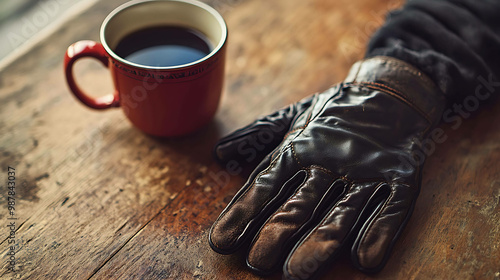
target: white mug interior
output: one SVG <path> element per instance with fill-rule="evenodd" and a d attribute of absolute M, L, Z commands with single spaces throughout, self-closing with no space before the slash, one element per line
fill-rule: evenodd
<path fill-rule="evenodd" d="M 192 0 L 141 0 L 128 2 L 120 6 L 108 15 L 101 26 L 100 35 L 101 42 L 106 51 L 115 59 L 121 62 L 132 66 L 153 69 L 169 69 L 185 67 L 199 63 L 209 58 L 218 52 L 225 42 L 227 37 L 227 27 L 223 18 L 217 11 L 208 5 L 198 1 Z M 132 33 L 149 27 L 162 26 L 166 25 L 171 26 L 179 26 L 193 29 L 202 33 L 210 42 L 214 48 L 208 55 L 196 61 L 187 64 L 165 67 L 155 67 L 137 64 L 126 60 L 117 55 L 114 50 L 118 44 L 123 38 Z"/>

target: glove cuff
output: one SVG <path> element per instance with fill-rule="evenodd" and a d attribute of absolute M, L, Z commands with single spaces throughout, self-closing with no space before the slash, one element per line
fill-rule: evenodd
<path fill-rule="evenodd" d="M 432 127 L 437 125 L 440 121 L 446 105 L 446 100 L 444 95 L 431 79 L 415 67 L 403 61 L 390 57 L 380 56 L 376 56 L 359 61 L 353 65 L 347 77 L 344 82 L 346 84 L 355 84 L 385 92 L 399 99 L 407 104 L 420 113 L 423 117 L 427 119 Z"/>

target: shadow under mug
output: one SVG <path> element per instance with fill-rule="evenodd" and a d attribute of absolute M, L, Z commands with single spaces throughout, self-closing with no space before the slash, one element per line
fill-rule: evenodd
<path fill-rule="evenodd" d="M 185 135 L 200 128 L 212 120 L 218 107 L 219 101 L 223 86 L 227 32 L 227 27 L 222 17 L 215 9 L 201 2 L 190 0 L 141 0 L 128 2 L 118 7 L 105 18 L 100 30 L 100 43 L 92 41 L 80 41 L 73 44 L 67 49 L 64 61 L 66 80 L 72 92 L 83 104 L 95 109 L 105 109 L 113 107 L 121 107 L 128 118 L 136 127 L 148 134 L 163 137 Z M 214 47 L 208 55 L 194 62 L 170 67 L 153 67 L 130 62 L 117 55 L 114 50 L 120 41 L 126 36 L 138 30 L 158 26 L 179 26 L 193 29 L 203 33 Z M 95 98 L 82 91 L 75 81 L 73 74 L 73 64 L 82 57 L 96 58 L 110 70 L 115 89 L 113 93 Z"/>

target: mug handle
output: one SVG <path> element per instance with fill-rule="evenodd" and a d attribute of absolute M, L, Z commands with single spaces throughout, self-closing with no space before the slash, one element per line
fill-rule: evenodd
<path fill-rule="evenodd" d="M 79 41 L 69 46 L 65 54 L 64 63 L 65 74 L 68 85 L 74 95 L 84 104 L 93 109 L 106 109 L 112 107 L 119 107 L 119 96 L 117 91 L 111 94 L 109 94 L 99 97 L 91 97 L 79 88 L 73 76 L 73 65 L 78 59 L 86 57 L 91 57 L 100 61 L 104 66 L 108 67 L 109 61 L 107 54 L 103 46 L 98 42 L 87 40 Z"/>

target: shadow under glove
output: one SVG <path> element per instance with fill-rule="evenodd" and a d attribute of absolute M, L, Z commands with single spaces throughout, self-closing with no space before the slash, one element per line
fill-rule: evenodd
<path fill-rule="evenodd" d="M 291 279 L 306 279 L 316 275 L 336 257 L 343 246 L 350 246 L 352 263 L 363 272 L 376 272 L 383 267 L 393 246 L 411 215 L 420 188 L 422 163 L 425 157 L 418 146 L 439 121 L 445 105 L 445 98 L 431 80 L 412 66 L 402 61 L 387 57 L 374 57 L 356 63 L 344 82 L 262 119 L 220 140 L 215 149 L 216 158 L 223 162 L 244 159 L 241 147 L 252 142 L 265 157 L 257 166 L 246 183 L 222 212 L 210 230 L 209 241 L 214 251 L 224 254 L 233 253 L 246 242 L 251 242 L 247 258 L 248 267 L 261 274 L 271 273 L 282 266 L 285 277 Z"/>

